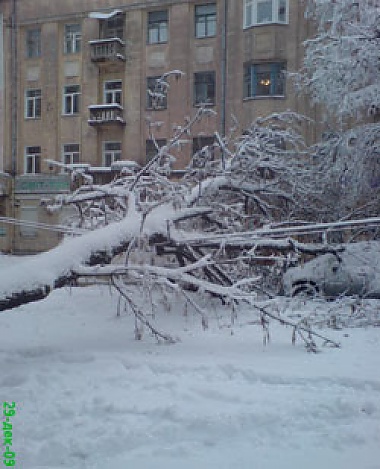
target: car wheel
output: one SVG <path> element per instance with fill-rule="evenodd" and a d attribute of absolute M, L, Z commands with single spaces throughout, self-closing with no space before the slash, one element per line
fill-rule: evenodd
<path fill-rule="evenodd" d="M 301 282 L 303 283 L 298 283 L 293 285 L 292 292 L 292 296 L 295 297 L 302 297 L 313 298 L 319 295 L 319 289 L 317 285 L 311 282 Z"/>

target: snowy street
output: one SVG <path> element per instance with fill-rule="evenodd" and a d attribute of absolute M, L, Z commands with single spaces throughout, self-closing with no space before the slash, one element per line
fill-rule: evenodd
<path fill-rule="evenodd" d="M 302 343 L 291 346 L 291 330 L 271 325 L 271 343 L 264 348 L 260 325 L 243 325 L 243 318 L 232 328 L 218 326 L 217 321 L 210 321 L 210 329 L 203 331 L 198 317 L 190 313 L 185 317 L 179 312 L 165 312 L 159 326 L 182 339 L 176 345 L 160 345 L 146 333 L 141 342 L 133 339 L 133 317 L 124 313 L 116 318 L 117 297 L 108 287 L 56 290 L 45 300 L 2 313 L 0 317 L 1 344 L 0 349 L 0 385 L 1 401 L 16 402 L 17 411 L 13 419 L 13 449 L 16 453 L 17 468 L 119 469 L 186 468 L 291 469 L 295 468 L 376 469 L 380 468 L 380 377 L 379 372 L 380 328 L 368 328 L 324 331 L 328 336 L 342 343 L 342 349 L 324 348 L 320 354 L 307 353 Z"/>

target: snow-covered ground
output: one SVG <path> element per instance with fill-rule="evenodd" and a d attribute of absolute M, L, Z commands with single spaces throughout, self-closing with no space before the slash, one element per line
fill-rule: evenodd
<path fill-rule="evenodd" d="M 181 341 L 173 345 L 159 344 L 147 333 L 140 342 L 134 339 L 132 316 L 124 313 L 116 318 L 118 297 L 107 288 L 86 287 L 79 289 L 63 289 L 55 291 L 43 301 L 23 306 L 0 314 L 0 401 L 16 402 L 17 412 L 11 419 L 13 426 L 13 449 L 16 453 L 17 468 L 124 469 L 231 469 L 380 469 L 380 327 L 321 331 L 342 344 L 342 349 L 324 348 L 317 354 L 307 353 L 301 341 L 291 346 L 291 330 L 272 324 L 271 343 L 264 348 L 260 326 L 250 323 L 250 313 L 240 316 L 234 327 L 227 327 L 228 317 L 217 320 L 215 311 L 210 306 L 210 328 L 203 332 L 199 318 L 190 311 L 185 317 L 182 310 L 163 312 L 158 323 L 162 329 L 180 337 Z M 0 255 L 0 270 L 6 268 L 9 259 Z M 292 306 L 294 313 L 306 307 L 302 302 Z"/>

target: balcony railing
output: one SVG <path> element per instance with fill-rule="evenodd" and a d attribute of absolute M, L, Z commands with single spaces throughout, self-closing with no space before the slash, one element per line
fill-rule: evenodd
<path fill-rule="evenodd" d="M 123 114 L 123 107 L 116 103 L 109 104 L 93 105 L 89 106 L 90 117 L 88 121 L 89 125 L 96 126 L 111 124 L 125 125 L 125 122 Z"/>
<path fill-rule="evenodd" d="M 115 37 L 113 38 L 101 39 L 89 41 L 91 49 L 91 60 L 94 62 L 125 61 L 125 42 L 119 38 Z"/>

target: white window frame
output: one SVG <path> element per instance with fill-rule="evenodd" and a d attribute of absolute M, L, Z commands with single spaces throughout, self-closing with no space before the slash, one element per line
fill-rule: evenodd
<path fill-rule="evenodd" d="M 217 7 L 216 3 L 209 3 L 203 4 L 195 5 L 194 15 L 195 31 L 195 37 L 201 39 L 201 38 L 212 37 L 216 36 L 217 26 Z"/>
<path fill-rule="evenodd" d="M 104 82 L 103 89 L 103 93 L 104 103 L 107 104 L 118 104 L 122 107 L 122 89 L 123 85 L 122 80 L 109 80 Z M 120 86 L 115 88 L 109 85 L 113 85 L 115 84 L 120 84 Z"/>
<path fill-rule="evenodd" d="M 160 44 L 168 42 L 169 28 L 169 13 L 167 9 L 164 10 L 148 12 L 148 20 L 147 31 L 148 35 L 147 40 L 148 44 Z"/>
<path fill-rule="evenodd" d="M 62 102 L 63 110 L 63 115 L 76 115 L 80 114 L 80 97 L 81 93 L 80 89 L 80 85 L 74 84 L 72 85 L 65 85 L 63 92 L 63 104 Z M 76 91 L 68 89 L 75 87 Z"/>
<path fill-rule="evenodd" d="M 75 23 L 71 24 L 65 24 L 64 29 L 64 54 L 75 54 L 81 52 L 81 39 L 82 41 L 81 24 L 79 23 Z"/>
<path fill-rule="evenodd" d="M 244 25 L 244 29 L 253 26 L 268 24 L 289 24 L 289 0 L 244 0 L 244 17 L 243 21 Z M 262 2 L 266 1 L 271 1 L 272 5 L 272 18 L 267 21 L 258 21 L 258 5 Z M 285 8 L 286 8 L 284 20 L 281 20 L 279 14 L 281 3 L 285 3 Z"/>
<path fill-rule="evenodd" d="M 106 167 L 111 167 L 114 162 L 119 161 L 121 160 L 122 148 L 122 142 L 120 141 L 107 141 L 103 142 L 103 147 L 102 151 L 103 155 L 103 166 Z M 119 147 L 118 149 L 114 148 L 110 148 L 113 146 L 117 146 L 116 145 Z"/>
<path fill-rule="evenodd" d="M 41 89 L 26 89 L 25 92 L 25 110 L 24 114 L 26 119 L 37 119 L 41 118 Z"/>
<path fill-rule="evenodd" d="M 76 143 L 68 143 L 62 145 L 62 160 L 63 164 L 71 165 L 78 164 L 80 161 L 80 145 Z"/>
<path fill-rule="evenodd" d="M 25 158 L 24 165 L 25 163 L 24 169 L 25 167 L 24 173 L 27 174 L 37 174 L 41 173 L 41 147 L 39 146 L 28 146 L 26 147 L 25 148 Z M 30 166 L 30 170 L 29 171 L 29 166 Z M 30 161 L 30 165 L 29 164 Z"/>

